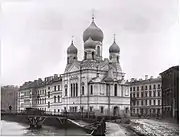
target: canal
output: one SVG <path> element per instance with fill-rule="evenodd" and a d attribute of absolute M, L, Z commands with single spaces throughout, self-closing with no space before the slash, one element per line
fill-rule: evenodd
<path fill-rule="evenodd" d="M 77 128 L 69 128 L 65 130 L 66 129 L 58 129 L 54 127 L 47 126 L 43 126 L 42 129 L 34 130 L 36 129 L 28 129 L 29 127 L 29 125 L 23 124 L 20 123 L 7 121 L 1 120 L 1 136 L 89 136 L 86 132 L 81 129 Z"/>

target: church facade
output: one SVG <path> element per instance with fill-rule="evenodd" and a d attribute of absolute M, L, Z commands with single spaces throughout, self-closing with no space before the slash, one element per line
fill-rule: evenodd
<path fill-rule="evenodd" d="M 124 78 L 125 74 L 122 71 L 120 64 L 120 48 L 116 43 L 115 39 L 109 49 L 109 59 L 103 59 L 102 54 L 103 44 L 103 33 L 101 29 L 95 24 L 94 18 L 92 18 L 92 21 L 88 28 L 84 31 L 83 35 L 84 47 L 84 56 L 83 60 L 79 61 L 77 56 L 78 50 L 72 41 L 70 45 L 67 49 L 67 63 L 63 74 L 45 78 L 45 80 L 35 80 L 32 82 L 27 82 L 22 86 L 20 88 L 19 93 L 20 103 L 19 110 L 23 110 L 26 106 L 40 108 L 47 111 L 57 112 L 60 113 L 65 111 L 72 112 L 95 112 L 96 115 L 118 115 L 129 114 L 130 108 L 130 93 L 128 85 Z M 25 104 L 24 100 L 24 96 L 25 92 L 30 92 L 30 94 L 25 93 L 31 98 L 29 102 Z"/>

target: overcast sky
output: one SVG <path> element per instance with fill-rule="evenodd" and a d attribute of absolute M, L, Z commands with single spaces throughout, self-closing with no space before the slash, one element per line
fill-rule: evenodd
<path fill-rule="evenodd" d="M 113 41 L 113 34 L 116 33 L 116 42 L 120 48 L 120 62 L 122 69 L 126 74 L 125 78 L 129 79 L 133 77 L 138 78 L 142 78 L 146 75 L 157 77 L 159 73 L 180 62 L 178 53 L 180 49 L 178 38 L 179 29 L 178 18 L 178 0 L 7 0 L 3 0 L 1 7 L 2 14 L 1 49 L 1 82 L 3 85 L 10 84 L 20 85 L 27 81 L 34 80 L 40 77 L 42 78 L 56 74 L 62 74 L 65 68 L 67 55 L 66 51 L 71 42 L 72 36 L 74 36 L 74 43 L 78 50 L 78 57 L 80 61 L 83 57 L 83 31 L 88 27 L 91 22 L 92 9 L 94 9 L 95 15 L 95 22 L 102 30 L 104 34 L 103 47 L 103 58 L 109 58 L 109 47 Z"/>

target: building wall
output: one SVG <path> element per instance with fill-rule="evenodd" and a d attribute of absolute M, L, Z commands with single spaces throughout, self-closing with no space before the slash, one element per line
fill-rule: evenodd
<path fill-rule="evenodd" d="M 17 111 L 17 106 L 18 102 L 17 101 L 18 91 L 18 87 L 12 86 L 5 86 L 1 87 L 1 109 L 5 110 L 9 110 L 9 106 L 13 107 L 12 108 L 12 111 Z"/>
<path fill-rule="evenodd" d="M 176 67 L 172 67 L 165 71 L 161 73 L 162 79 L 162 92 L 163 90 L 162 99 L 163 116 L 164 117 L 170 117 L 176 119 L 178 122 L 179 120 L 179 66 L 174 66 Z"/>
<path fill-rule="evenodd" d="M 161 93 L 162 95 L 161 86 L 161 79 L 157 79 L 159 78 L 155 79 L 150 79 L 146 80 L 136 81 L 130 83 L 131 101 L 131 115 L 134 116 L 140 115 L 147 116 L 145 115 L 152 116 L 160 116 L 162 113 L 162 98 Z"/>

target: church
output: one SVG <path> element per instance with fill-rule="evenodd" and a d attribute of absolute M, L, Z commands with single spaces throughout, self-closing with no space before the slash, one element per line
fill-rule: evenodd
<path fill-rule="evenodd" d="M 130 110 L 130 93 L 128 85 L 124 79 L 125 73 L 123 73 L 121 68 L 120 61 L 120 47 L 116 44 L 115 37 L 113 43 L 109 48 L 109 59 L 107 58 L 103 59 L 102 55 L 103 43 L 103 32 L 96 24 L 92 16 L 92 21 L 88 28 L 84 31 L 83 35 L 84 47 L 84 56 L 82 60 L 78 60 L 78 50 L 72 41 L 70 45 L 67 49 L 67 61 L 65 69 L 63 74 L 62 74 L 55 81 L 56 77 L 47 77 L 44 81 L 40 79 L 33 82 L 27 82 L 22 86 L 20 88 L 19 97 L 22 96 L 19 102 L 20 108 L 24 108 L 28 106 L 33 107 L 40 108 L 47 111 L 62 112 L 66 111 L 69 112 L 93 112 L 97 115 L 101 115 L 116 116 L 120 115 L 129 114 Z M 22 94 L 30 95 L 30 101 L 25 103 Z M 56 82 L 58 85 L 58 91 L 56 87 Z M 58 97 L 58 101 L 56 101 L 57 95 Z M 45 94 L 47 90 L 48 94 Z M 32 86 L 27 86 L 30 84 Z M 27 93 L 24 92 L 31 92 Z"/>
<path fill-rule="evenodd" d="M 84 47 L 84 59 L 81 61 L 79 61 L 77 56 L 78 50 L 74 45 L 73 40 L 67 51 L 67 62 L 64 74 L 62 75 L 63 87 L 62 102 L 62 106 L 64 106 L 64 109 L 67 109 L 71 111 L 92 111 L 99 115 L 118 115 L 122 113 L 128 113 L 130 106 L 130 95 L 128 87 L 124 79 L 124 74 L 121 68 L 119 59 L 120 55 L 120 47 L 116 44 L 115 37 L 112 45 L 111 45 L 109 49 L 109 59 L 103 59 L 102 54 L 103 44 L 103 33 L 101 29 L 95 24 L 94 17 L 92 17 L 92 21 L 88 28 L 84 31 L 83 35 Z"/>

